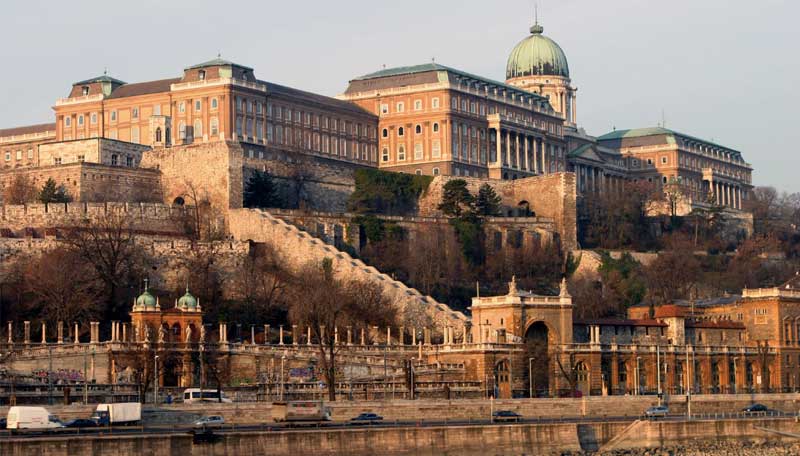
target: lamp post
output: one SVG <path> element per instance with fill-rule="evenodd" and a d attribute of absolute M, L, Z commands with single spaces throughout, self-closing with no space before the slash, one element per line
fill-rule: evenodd
<path fill-rule="evenodd" d="M 158 369 L 158 361 L 159 357 L 158 355 L 154 355 L 154 404 L 158 404 Z"/>
<path fill-rule="evenodd" d="M 658 401 L 658 405 L 662 405 L 662 400 L 661 377 L 661 371 L 660 354 L 660 350 L 657 344 L 657 363 L 656 367 L 657 375 L 657 389 Z"/>
<path fill-rule="evenodd" d="M 534 397 L 533 386 L 532 365 L 533 358 L 529 356 L 529 397 L 532 398 Z"/>
<path fill-rule="evenodd" d="M 283 401 L 284 397 L 284 373 L 286 356 L 282 354 L 281 361 L 280 383 L 280 400 Z"/>
<path fill-rule="evenodd" d="M 414 368 L 414 362 L 415 358 L 413 357 L 411 358 L 410 369 L 410 398 L 411 400 L 415 399 L 415 395 Z"/>
<path fill-rule="evenodd" d="M 635 378 L 636 390 L 636 394 L 637 396 L 641 394 L 641 388 L 640 369 L 641 369 L 640 365 L 640 361 L 641 357 L 637 355 L 636 359 Z"/>

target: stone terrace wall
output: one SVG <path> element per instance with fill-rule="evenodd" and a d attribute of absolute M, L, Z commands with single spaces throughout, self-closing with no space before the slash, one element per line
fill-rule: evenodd
<path fill-rule="evenodd" d="M 0 171 L 0 188 L 10 185 L 16 176 L 21 175 L 26 176 L 38 191 L 48 179 L 52 178 L 58 185 L 63 185 L 73 200 L 90 202 L 105 201 L 153 202 L 162 200 L 160 174 L 157 170 L 105 165 L 85 162 L 78 162 L 62 165 L 55 165 L 40 167 L 19 168 Z"/>
<path fill-rule="evenodd" d="M 129 217 L 134 229 L 144 231 L 168 234 L 184 234 L 184 227 L 182 221 L 186 214 L 187 209 L 183 207 L 151 203 L 94 203 L 72 202 L 70 203 L 34 204 L 24 205 L 0 205 L 0 230 L 7 230 L 2 235 L 16 234 L 27 229 L 34 229 L 33 235 L 38 231 L 42 233 L 49 228 L 66 227 L 73 226 L 82 221 L 96 219 L 110 213 L 117 214 L 125 214 Z"/>
<path fill-rule="evenodd" d="M 477 194 L 479 187 L 485 183 L 489 183 L 501 198 L 505 211 L 515 211 L 521 202 L 527 202 L 531 210 L 538 216 L 542 216 L 554 220 L 564 251 L 571 251 L 577 248 L 576 211 L 576 194 L 574 173 L 557 173 L 515 180 L 501 180 L 448 176 L 436 176 L 419 200 L 419 216 L 434 216 L 441 215 L 438 206 L 442 197 L 444 186 L 450 180 L 461 179 L 466 181 L 471 192 Z"/>
<path fill-rule="evenodd" d="M 179 196 L 188 204 L 193 204 L 191 186 L 196 190 L 198 201 L 206 199 L 214 206 L 221 209 L 242 207 L 243 182 L 242 177 L 242 147 L 237 143 L 219 141 L 215 142 L 176 146 L 169 148 L 146 151 L 142 158 L 142 167 L 159 170 L 162 177 L 163 201 L 171 205 Z"/>
<path fill-rule="evenodd" d="M 344 252 L 340 251 L 294 226 L 263 211 L 249 209 L 231 210 L 228 219 L 231 234 L 236 239 L 242 241 L 249 240 L 270 244 L 278 253 L 289 268 L 300 269 L 310 262 L 319 262 L 326 258 L 331 258 L 335 273 L 340 277 L 367 280 L 381 285 L 387 297 L 400 311 L 402 318 L 412 326 L 430 326 L 418 320 L 427 317 L 438 326 L 453 325 L 460 328 L 468 319 L 462 313 L 454 311 L 448 307 L 392 278 Z"/>
<path fill-rule="evenodd" d="M 257 156 L 250 157 L 249 153 L 244 156 L 244 183 L 257 171 L 267 172 L 276 181 L 287 187 L 287 201 L 291 206 L 302 207 L 313 210 L 336 212 L 345 212 L 347 208 L 347 200 L 355 189 L 354 176 L 354 171 L 362 166 L 316 157 L 304 157 L 300 158 L 276 152 L 267 152 L 263 157 Z M 298 192 L 296 186 L 297 178 L 302 175 L 303 179 L 303 188 Z"/>

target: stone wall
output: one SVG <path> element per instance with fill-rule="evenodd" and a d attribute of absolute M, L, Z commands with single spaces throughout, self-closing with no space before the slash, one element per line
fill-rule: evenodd
<path fill-rule="evenodd" d="M 445 184 L 450 180 L 461 179 L 466 181 L 471 192 L 477 194 L 479 187 L 485 183 L 489 183 L 501 198 L 504 212 L 508 215 L 519 214 L 521 206 L 526 206 L 537 216 L 545 217 L 553 220 L 564 252 L 577 248 L 575 177 L 573 173 L 557 173 L 515 180 L 491 180 L 465 177 L 443 176 L 435 177 L 419 201 L 419 216 L 434 216 L 441 215 L 438 206 L 441 200 Z"/>
<path fill-rule="evenodd" d="M 242 162 L 243 152 L 239 143 L 219 141 L 208 143 L 174 146 L 170 148 L 145 151 L 142 160 L 142 167 L 161 171 L 163 202 L 171 204 L 180 200 L 189 205 L 206 200 L 219 209 L 238 208 L 242 206 L 243 183 L 242 176 Z"/>
<path fill-rule="evenodd" d="M 150 148 L 144 145 L 104 138 L 83 139 L 42 144 L 39 148 L 39 166 L 54 165 L 57 158 L 63 164 L 86 162 L 111 166 L 119 166 L 138 167 L 141 161 L 142 153 Z M 129 165 L 127 161 L 128 157 L 132 160 Z M 113 157 L 116 156 L 116 164 Z"/>
<path fill-rule="evenodd" d="M 160 172 L 151 169 L 131 168 L 120 166 L 113 166 L 84 162 L 78 162 L 69 164 L 39 167 L 19 168 L 0 171 L 0 188 L 4 188 L 12 183 L 16 176 L 21 175 L 26 176 L 38 192 L 48 179 L 53 179 L 57 185 L 63 185 L 70 197 L 75 201 L 92 202 L 105 201 L 148 202 L 162 201 L 161 193 Z"/>
<path fill-rule="evenodd" d="M 389 300 L 397 306 L 404 321 L 412 326 L 429 326 L 426 321 L 418 321 L 431 319 L 438 326 L 451 324 L 459 327 L 467 321 L 467 317 L 434 300 L 431 296 L 426 296 L 370 266 L 310 235 L 266 212 L 248 209 L 230 210 L 228 222 L 231 234 L 235 239 L 243 241 L 248 240 L 269 244 L 275 250 L 289 269 L 297 270 L 311 263 L 318 263 L 327 258 L 332 259 L 334 272 L 340 277 L 365 280 L 380 284 Z"/>

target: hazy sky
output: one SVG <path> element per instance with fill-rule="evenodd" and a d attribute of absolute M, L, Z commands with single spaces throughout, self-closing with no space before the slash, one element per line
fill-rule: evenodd
<path fill-rule="evenodd" d="M 132 82 L 180 76 L 183 67 L 216 57 L 218 51 L 226 58 L 254 68 L 259 78 L 329 95 L 341 94 L 349 79 L 388 66 L 412 65 L 430 60 L 502 81 L 507 57 L 514 45 L 526 36 L 532 21 L 532 0 L 407 0 L 391 2 L 352 0 L 328 1 L 218 1 L 195 0 L 81 1 L 3 0 L 2 55 L 0 128 L 53 121 L 51 105 L 69 92 L 71 82 L 99 75 L 106 66 L 113 77 Z M 800 155 L 793 152 L 800 144 L 797 109 L 800 104 L 799 74 L 800 2 L 787 0 L 539 0 L 540 21 L 547 35 L 560 44 L 568 58 L 573 83 L 578 87 L 578 122 L 595 136 L 611 130 L 658 125 L 664 111 L 667 127 L 739 149 L 755 169 L 754 183 L 800 192 Z"/>

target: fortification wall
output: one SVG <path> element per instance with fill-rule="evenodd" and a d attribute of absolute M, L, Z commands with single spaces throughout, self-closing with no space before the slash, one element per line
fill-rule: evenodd
<path fill-rule="evenodd" d="M 241 207 L 243 190 L 242 171 L 243 150 L 238 143 L 220 141 L 208 143 L 174 146 L 169 148 L 146 151 L 142 157 L 141 167 L 161 171 L 162 198 L 165 203 L 170 204 L 179 200 L 190 205 L 206 200 L 215 207 L 223 209 Z"/>
<path fill-rule="evenodd" d="M 493 180 L 467 177 L 441 176 L 435 177 L 419 201 L 419 216 L 441 216 L 438 206 L 441 201 L 445 184 L 451 180 L 461 179 L 466 181 L 470 192 L 477 194 L 479 187 L 485 183 L 490 184 L 502 199 L 503 211 L 512 216 L 522 206 L 526 206 L 537 216 L 545 217 L 553 220 L 564 251 L 570 251 L 577 248 L 576 211 L 576 193 L 574 173 L 556 173 L 547 175 L 515 180 Z"/>
<path fill-rule="evenodd" d="M 133 229 L 168 234 L 184 234 L 184 226 L 182 222 L 187 215 L 187 208 L 151 203 L 98 203 L 72 202 L 68 203 L 34 204 L 22 205 L 0 205 L 0 228 L 4 237 L 17 236 L 29 236 L 43 235 L 48 228 L 53 228 L 74 226 L 86 220 L 96 220 L 110 214 L 125 214 L 131 222 Z"/>
<path fill-rule="evenodd" d="M 48 179 L 53 179 L 57 185 L 63 185 L 69 195 L 74 201 L 89 202 L 119 201 L 138 202 L 161 202 L 161 191 L 160 174 L 157 170 L 114 166 L 84 162 L 69 163 L 71 164 L 18 168 L 0 171 L 0 189 L 9 186 L 17 176 L 26 176 L 38 192 Z"/>
<path fill-rule="evenodd" d="M 339 277 L 364 280 L 379 284 L 383 289 L 386 297 L 399 309 L 401 316 L 409 326 L 430 326 L 428 322 L 433 321 L 437 326 L 452 325 L 459 327 L 468 319 L 462 313 L 454 311 L 448 307 L 392 278 L 344 252 L 340 251 L 294 226 L 263 211 L 248 209 L 230 210 L 229 217 L 230 232 L 235 239 L 267 243 L 274 248 L 288 268 L 297 270 L 312 262 L 320 262 L 327 257 L 332 261 L 334 272 Z"/>

